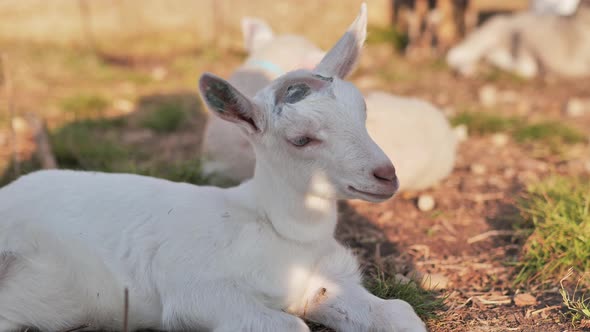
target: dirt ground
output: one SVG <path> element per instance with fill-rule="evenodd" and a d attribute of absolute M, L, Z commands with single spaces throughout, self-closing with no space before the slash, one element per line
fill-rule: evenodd
<path fill-rule="evenodd" d="M 444 309 L 436 313 L 437 317 L 428 321 L 430 331 L 538 331 L 553 332 L 585 330 L 581 327 L 575 329 L 562 314 L 561 300 L 557 288 L 542 289 L 534 286 L 516 287 L 513 282 L 516 272 L 514 264 L 518 260 L 525 238 L 521 233 L 515 232 L 512 224 L 520 217 L 515 203 L 525 186 L 553 174 L 590 174 L 590 154 L 588 144 L 569 146 L 563 154 L 553 154 L 534 144 L 520 144 L 509 137 L 496 135 L 471 135 L 459 145 L 457 160 L 453 173 L 439 185 L 423 192 L 401 193 L 387 203 L 373 204 L 357 201 L 342 203 L 337 238 L 355 250 L 369 273 L 375 266 L 386 267 L 402 275 L 427 274 L 443 288 L 438 291 L 441 297 L 446 297 Z M 359 69 L 352 79 L 363 89 L 380 89 L 402 95 L 423 98 L 437 105 L 450 117 L 462 111 L 487 111 L 503 115 L 518 115 L 530 120 L 539 119 L 560 120 L 590 135 L 590 111 L 578 117 L 567 116 L 563 111 L 570 98 L 590 98 L 590 80 L 567 80 L 548 78 L 527 82 L 487 69 L 478 79 L 458 78 L 439 61 L 428 60 L 410 61 L 394 54 L 388 45 L 368 46 Z M 143 148 L 163 160 L 195 158 L 204 121 L 202 113 L 180 131 L 160 136 L 138 128 L 130 120 L 121 137 L 130 142 L 141 141 Z M 24 108 L 34 109 L 40 102 L 60 94 L 58 85 L 55 90 L 40 88 L 30 95 L 19 91 L 17 102 Z M 198 70 L 208 69 L 226 77 L 239 62 L 240 55 L 225 54 L 216 59 L 217 65 L 200 63 Z M 175 81 L 165 90 L 166 96 L 185 96 L 191 104 L 195 99 L 194 82 L 200 72 L 189 73 L 195 79 L 191 83 Z M 416 199 L 423 194 L 431 195 L 437 204 L 432 211 L 422 212 L 417 208 Z M 20 147 L 25 158 L 33 149 L 32 138 L 23 134 Z M 513 299 L 522 292 L 534 296 L 535 304 L 517 305 Z M 2 128 L 4 140 L 1 156 L 5 161 L 11 158 L 7 129 Z M 159 59 L 156 65 L 174 71 L 171 59 Z M 139 72 L 152 72 L 154 63 L 130 69 Z M 483 102 L 485 91 L 495 91 L 494 101 Z M 52 113 L 46 113 L 54 131 L 60 127 L 58 120 L 52 120 Z M 153 97 L 159 90 L 151 87 L 144 92 Z M 160 86 L 168 86 L 164 78 Z M 133 113 L 126 115 L 133 120 Z"/>

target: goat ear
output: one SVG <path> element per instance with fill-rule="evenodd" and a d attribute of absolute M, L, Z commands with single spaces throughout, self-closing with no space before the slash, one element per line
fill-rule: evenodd
<path fill-rule="evenodd" d="M 363 2 L 359 14 L 347 31 L 326 55 L 315 69 L 316 72 L 326 76 L 335 76 L 340 78 L 344 78 L 350 74 L 354 68 L 359 58 L 360 53 L 366 37 L 367 13 L 366 3 Z"/>
<path fill-rule="evenodd" d="M 257 18 L 249 17 L 245 17 L 241 19 L 242 31 L 246 50 L 251 53 L 258 49 L 263 45 L 267 43 L 273 39 L 274 35 L 273 31 L 267 23 L 261 19 Z"/>
<path fill-rule="evenodd" d="M 255 103 L 236 89 L 228 82 L 212 74 L 206 73 L 201 76 L 199 83 L 199 87 L 201 95 L 208 107 L 214 114 L 227 121 L 233 122 L 239 125 L 249 134 L 257 133 L 262 131 L 261 125 L 263 121 L 262 117 L 262 113 Z"/>

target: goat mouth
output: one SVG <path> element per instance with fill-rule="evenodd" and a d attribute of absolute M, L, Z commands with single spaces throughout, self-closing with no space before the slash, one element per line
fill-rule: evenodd
<path fill-rule="evenodd" d="M 368 192 L 357 189 L 356 188 L 352 186 L 348 186 L 348 189 L 353 192 L 356 193 L 360 194 L 376 199 L 382 200 L 387 199 L 392 197 L 395 192 L 393 192 L 389 194 L 384 194 Z"/>

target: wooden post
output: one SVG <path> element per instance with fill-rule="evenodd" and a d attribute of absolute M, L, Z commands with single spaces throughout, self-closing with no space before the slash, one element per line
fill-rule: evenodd
<path fill-rule="evenodd" d="M 12 78 L 6 54 L 0 54 L 0 69 L 1 77 L 0 82 L 4 87 L 4 93 L 8 111 L 10 134 L 10 138 L 12 153 L 12 169 L 15 177 L 19 176 L 21 172 L 20 165 L 19 149 L 14 122 L 16 116 L 15 111 L 14 98 L 14 94 Z"/>
<path fill-rule="evenodd" d="M 455 18 L 456 6 L 458 5 L 457 1 L 449 0 L 438 0 L 436 4 L 439 17 L 439 19 L 435 28 L 437 40 L 437 51 L 441 54 L 448 50 L 458 39 L 458 27 Z"/>

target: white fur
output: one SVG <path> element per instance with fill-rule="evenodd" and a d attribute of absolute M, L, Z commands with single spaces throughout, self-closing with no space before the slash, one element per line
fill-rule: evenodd
<path fill-rule="evenodd" d="M 144 328 L 178 330 L 235 331 L 309 331 L 302 318 L 324 324 L 339 331 L 426 331 L 424 325 L 408 304 L 399 300 L 382 300 L 372 295 L 361 286 L 357 262 L 350 252 L 332 238 L 337 218 L 336 200 L 356 198 L 374 201 L 383 201 L 395 193 L 396 183 L 391 162 L 370 138 L 363 124 L 365 117 L 363 98 L 357 89 L 337 76 L 356 59 L 366 20 L 366 8 L 363 4 L 360 17 L 332 50 L 357 48 L 357 51 L 330 53 L 316 70 L 332 77 L 332 82 L 309 71 L 292 72 L 274 81 L 253 98 L 248 97 L 220 78 L 205 73 L 200 80 L 201 93 L 212 111 L 244 132 L 253 146 L 258 158 L 254 179 L 234 188 L 202 187 L 135 175 L 66 171 L 42 171 L 23 177 L 0 190 L 0 331 L 10 331 L 27 326 L 37 327 L 44 331 L 58 331 L 87 324 L 89 330 L 122 328 L 124 288 L 129 288 L 129 330 Z M 310 93 L 303 99 L 288 99 L 291 88 L 303 85 L 311 88 Z M 312 135 L 317 141 L 300 148 L 293 145 L 303 135 Z"/>
<path fill-rule="evenodd" d="M 429 103 L 415 99 L 396 96 L 384 92 L 376 91 L 366 94 L 368 120 L 366 124 L 371 136 L 395 164 L 400 184 L 400 190 L 418 190 L 430 187 L 447 177 L 453 169 L 456 153 L 456 139 L 449 123 L 440 110 Z M 244 28 L 245 44 L 250 45 L 252 40 L 265 41 L 257 43 L 257 47 L 250 55 L 244 66 L 240 67 L 229 80 L 237 86 L 247 87 L 247 91 L 252 94 L 265 86 L 268 82 L 261 78 L 263 69 L 253 70 L 248 66 L 253 60 L 274 63 L 290 63 L 289 68 L 300 68 L 311 60 L 318 59 L 313 64 L 318 63 L 323 51 L 302 36 L 280 36 L 276 37 L 268 25 L 260 19 L 248 18 L 249 26 L 258 24 L 257 28 Z M 202 148 L 204 159 L 204 173 L 208 175 L 215 174 L 240 182 L 252 177 L 255 166 L 255 156 L 246 137 L 228 123 L 216 117 L 210 117 L 204 136 Z M 272 73 L 265 72 L 263 77 L 275 78 Z M 256 35 L 260 30 L 261 36 Z"/>
<path fill-rule="evenodd" d="M 580 77 L 590 75 L 590 9 L 586 5 L 580 4 L 576 13 L 570 16 L 562 16 L 554 14 L 540 14 L 546 10 L 539 7 L 532 11 L 494 17 L 468 36 L 465 40 L 450 50 L 447 56 L 447 63 L 461 74 L 468 76 L 475 74 L 479 62 L 484 60 L 503 70 L 515 73 L 525 78 L 531 78 L 537 76 L 543 70 L 550 73 L 566 77 Z M 572 4 L 577 6 L 577 2 L 569 3 L 564 1 L 563 5 L 569 5 L 562 9 L 558 8 L 552 9 L 557 12 L 571 10 Z"/>

